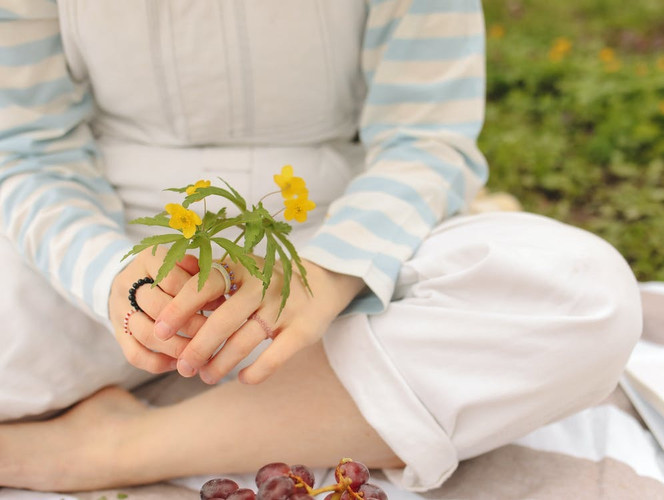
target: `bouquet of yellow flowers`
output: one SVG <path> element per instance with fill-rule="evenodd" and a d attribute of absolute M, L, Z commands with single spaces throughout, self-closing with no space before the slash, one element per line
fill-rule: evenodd
<path fill-rule="evenodd" d="M 273 178 L 280 189 L 266 195 L 249 208 L 246 201 L 230 184 L 220 178 L 225 187 L 212 186 L 209 180 L 201 180 L 187 187 L 166 189 L 186 195 L 181 204 L 170 203 L 165 206 L 165 210 L 154 216 L 137 218 L 129 223 L 171 228 L 179 232 L 146 237 L 126 254 L 123 259 L 152 247 L 154 253 L 159 245 L 171 245 L 154 280 L 153 286 L 157 285 L 185 255 L 187 250 L 198 249 L 199 255 L 198 290 L 202 288 L 208 277 L 212 266 L 212 245 L 216 244 L 224 250 L 221 262 L 227 257 L 246 268 L 251 275 L 261 280 L 263 284 L 263 296 L 269 285 L 277 256 L 281 262 L 284 278 L 279 313 L 283 308 L 289 295 L 294 263 L 306 288 L 311 292 L 306 276 L 306 271 L 296 250 L 288 237 L 292 227 L 286 222 L 276 220 L 275 216 L 284 211 L 285 220 L 306 221 L 308 212 L 316 207 L 315 203 L 308 199 L 308 191 L 302 178 L 294 176 L 292 166 L 287 165 Z M 240 213 L 228 218 L 226 206 L 215 212 L 207 210 L 206 199 L 211 196 L 219 196 L 233 204 Z M 285 207 L 275 214 L 270 214 L 264 207 L 262 202 L 266 197 L 281 192 Z M 261 269 L 252 252 L 262 239 L 266 239 L 266 251 Z M 239 236 L 233 241 L 220 235 L 223 231 L 235 226 L 241 230 Z M 189 207 L 203 200 L 203 217 Z"/>

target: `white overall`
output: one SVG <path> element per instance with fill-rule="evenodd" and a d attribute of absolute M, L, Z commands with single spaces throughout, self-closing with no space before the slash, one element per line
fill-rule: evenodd
<path fill-rule="evenodd" d="M 408 467 L 390 476 L 406 488 L 425 490 L 439 486 L 454 470 L 458 461 L 500 446 L 538 427 L 603 399 L 612 389 L 640 333 L 640 302 L 635 280 L 623 259 L 605 242 L 582 231 L 532 214 L 501 213 L 455 217 L 439 226 L 402 268 L 394 300 L 384 313 L 371 316 L 359 314 L 338 318 L 323 341 L 331 365 L 365 417 Z M 207 2 L 174 2 L 123 0 L 110 1 L 58 1 L 64 45 L 73 76 L 90 79 L 99 111 L 94 124 L 107 175 L 124 202 L 128 219 L 160 212 L 165 203 L 180 199 L 161 190 L 221 176 L 253 202 L 275 188 L 271 176 L 288 163 L 307 181 L 311 198 L 319 205 L 308 222 L 294 231 L 295 242 L 302 244 L 323 220 L 327 206 L 363 166 L 362 146 L 352 143 L 364 89 L 357 65 L 366 6 L 362 0 L 283 0 L 274 3 L 243 0 L 218 1 L 211 18 Z M 4 326 L 0 333 L 0 421 L 34 415 L 67 406 L 107 384 L 137 385 L 151 376 L 129 366 L 110 332 L 63 300 L 38 273 L 25 266 L 6 240 L 0 238 L 0 254 L 5 282 L 0 303 Z M 292 45 L 290 66 L 308 68 L 299 74 L 283 70 L 283 61 L 272 59 L 270 37 L 278 36 Z M 273 18 L 298 8 L 291 27 L 276 33 Z M 189 38 L 193 27 L 210 41 L 204 51 Z M 250 67 L 242 63 L 248 52 L 264 63 Z M 148 233 L 144 227 L 127 228 L 137 239 Z M 327 88 L 323 95 L 309 90 Z"/>

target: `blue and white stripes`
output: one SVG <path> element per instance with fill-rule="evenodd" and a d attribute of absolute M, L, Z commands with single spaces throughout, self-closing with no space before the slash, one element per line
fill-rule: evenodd
<path fill-rule="evenodd" d="M 302 253 L 305 257 L 333 270 L 362 277 L 378 300 L 366 297 L 356 303 L 356 308 L 368 312 L 379 312 L 389 302 L 402 263 L 411 256 L 419 244 L 438 222 L 464 208 L 488 177 L 487 164 L 475 144 L 484 119 L 485 72 L 484 49 L 484 21 L 479 0 L 370 0 L 362 59 L 368 91 L 362 115 L 360 136 L 367 152 L 366 172 L 351 182 L 343 197 L 331 204 L 329 219 Z"/>
<path fill-rule="evenodd" d="M 87 123 L 93 111 L 93 101 L 86 87 L 72 80 L 68 72 L 59 33 L 58 14 L 55 2 L 47 0 L 0 0 L 0 151 L 0 226 L 3 234 L 9 238 L 28 262 L 48 277 L 53 285 L 80 307 L 99 319 L 106 320 L 108 295 L 113 278 L 124 265 L 119 259 L 132 246 L 124 232 L 121 202 L 101 174 L 95 144 Z"/>

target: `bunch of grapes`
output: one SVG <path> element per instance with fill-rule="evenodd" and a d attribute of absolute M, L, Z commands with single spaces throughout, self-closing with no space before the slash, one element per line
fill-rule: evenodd
<path fill-rule="evenodd" d="M 284 463 L 272 463 L 264 466 L 258 471 L 255 479 L 257 487 L 257 492 L 247 488 L 239 488 L 238 484 L 229 479 L 212 479 L 203 485 L 200 492 L 201 500 L 314 500 L 314 496 L 324 493 L 328 493 L 323 500 L 387 500 L 387 496 L 383 490 L 377 486 L 367 482 L 369 478 L 369 470 L 364 464 L 345 458 L 340 461 L 335 470 L 336 484 L 314 489 L 314 476 L 310 469 L 303 465 L 294 465 L 290 466 Z"/>

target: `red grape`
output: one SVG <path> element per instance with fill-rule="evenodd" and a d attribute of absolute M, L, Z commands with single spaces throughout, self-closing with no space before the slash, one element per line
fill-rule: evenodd
<path fill-rule="evenodd" d="M 367 482 L 369 478 L 369 470 L 365 465 L 359 462 L 351 461 L 341 464 L 335 471 L 335 479 L 340 482 L 343 478 L 347 478 L 351 479 L 350 487 L 353 491 L 357 491 L 361 485 Z"/>
<path fill-rule="evenodd" d="M 314 486 L 315 479 L 314 475 L 309 468 L 303 465 L 298 464 L 290 467 L 292 474 L 300 478 L 310 487 Z"/>
<path fill-rule="evenodd" d="M 275 476 L 262 483 L 257 495 L 257 500 L 288 500 L 289 497 L 296 492 L 295 484 L 292 479 L 284 476 Z"/>
<path fill-rule="evenodd" d="M 362 492 L 367 500 L 371 498 L 378 500 L 388 500 L 387 494 L 378 486 L 370 483 L 365 483 L 360 487 L 358 492 Z"/>
<path fill-rule="evenodd" d="M 255 481 L 258 488 L 269 479 L 273 477 L 280 476 L 288 476 L 291 471 L 290 467 L 286 464 L 277 462 L 275 463 L 271 463 L 264 466 L 259 469 L 256 475 Z"/>
<path fill-rule="evenodd" d="M 299 491 L 301 492 L 297 492 L 289 497 L 288 496 L 288 500 L 314 500 L 314 497 L 305 492 Z"/>
<path fill-rule="evenodd" d="M 229 496 L 226 500 L 256 500 L 256 495 L 253 490 L 246 488 L 241 488 L 236 491 Z"/>
<path fill-rule="evenodd" d="M 200 493 L 201 500 L 224 499 L 239 489 L 239 487 L 237 483 L 229 479 L 223 479 L 219 478 L 207 481 L 201 488 Z"/>

